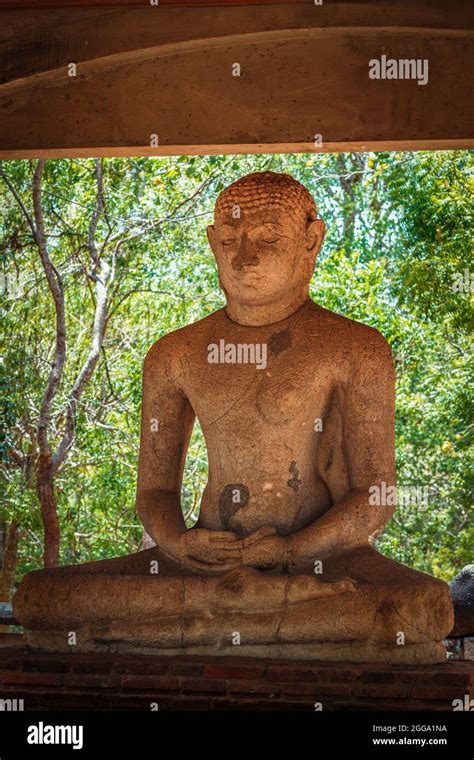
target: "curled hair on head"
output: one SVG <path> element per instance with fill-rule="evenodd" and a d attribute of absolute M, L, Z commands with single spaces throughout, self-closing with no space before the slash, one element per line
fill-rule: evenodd
<path fill-rule="evenodd" d="M 307 222 L 317 219 L 317 210 L 315 202 L 311 194 L 304 185 L 287 174 L 266 171 L 251 173 L 243 176 L 227 187 L 220 193 L 216 201 L 214 211 L 215 215 L 236 206 L 247 208 L 263 206 L 266 201 L 283 208 L 288 208 L 297 213 L 301 209 L 305 216 Z"/>

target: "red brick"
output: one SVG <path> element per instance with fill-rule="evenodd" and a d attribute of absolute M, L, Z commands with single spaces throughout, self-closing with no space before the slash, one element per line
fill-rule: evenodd
<path fill-rule="evenodd" d="M 326 711 L 357 709 L 366 710 L 451 710 L 452 698 L 464 699 L 474 674 L 473 664 L 460 662 L 421 667 L 417 666 L 329 664 L 216 657 L 165 658 L 146 655 L 142 656 L 90 654 L 44 655 L 6 650 L 0 653 L 0 679 L 2 695 L 25 699 L 25 709 L 92 709 L 98 705 L 100 709 L 131 709 L 149 711 L 151 702 L 158 702 L 160 710 L 295 710 L 314 711 L 314 702 L 321 702 Z M 124 692 L 115 691 L 122 682 Z"/>
<path fill-rule="evenodd" d="M 22 669 L 26 672 L 60 673 L 66 673 L 71 671 L 71 662 L 58 659 L 32 657 L 32 658 L 23 659 L 22 664 Z"/>
<path fill-rule="evenodd" d="M 351 694 L 354 688 L 354 682 L 339 683 L 331 682 L 318 682 L 316 685 L 316 691 L 317 695 L 323 696 L 328 695 L 341 695 L 343 696 Z"/>
<path fill-rule="evenodd" d="M 243 680 L 229 680 L 227 683 L 228 691 L 233 694 L 265 694 L 269 696 L 277 696 L 280 692 L 280 686 L 276 683 L 265 683 L 264 681 L 254 682 L 245 679 Z"/>
<path fill-rule="evenodd" d="M 289 695 L 307 695 L 314 696 L 318 691 L 318 685 L 315 683 L 300 683 L 293 682 L 289 683 L 284 683 L 277 686 L 280 690 L 282 694 Z"/>
<path fill-rule="evenodd" d="M 18 670 L 22 669 L 22 663 L 21 659 L 13 659 L 10 657 L 6 658 L 0 657 L 0 670 Z"/>
<path fill-rule="evenodd" d="M 255 665 L 251 666 L 239 665 L 221 665 L 205 664 L 203 673 L 205 677 L 228 679 L 236 678 L 237 679 L 257 679 L 262 677 L 266 666 L 261 666 Z"/>
<path fill-rule="evenodd" d="M 75 656 L 72 661 L 72 672 L 80 674 L 110 674 L 114 665 L 113 661 L 105 660 L 95 662 L 91 662 L 90 659 L 77 659 Z"/>
<path fill-rule="evenodd" d="M 161 659 L 138 659 L 128 658 L 126 659 L 122 659 L 114 663 L 112 670 L 115 673 L 122 673 L 128 675 L 165 675 L 168 671 L 168 662 L 164 661 Z"/>
<path fill-rule="evenodd" d="M 278 665 L 274 665 L 268 666 L 265 672 L 265 678 L 270 681 L 286 682 L 293 681 L 314 682 L 318 679 L 313 669 L 309 668 L 301 668 L 291 667 L 284 665 Z"/>
<path fill-rule="evenodd" d="M 387 697 L 400 699 L 407 698 L 408 694 L 408 686 L 404 684 L 380 684 L 356 683 L 353 688 L 354 696 L 380 698 L 382 699 Z"/>
<path fill-rule="evenodd" d="M 108 688 L 118 688 L 120 684 L 120 678 L 118 675 L 96 674 L 67 674 L 63 676 L 63 682 L 65 686 L 74 687 L 85 687 Z"/>
<path fill-rule="evenodd" d="M 367 683 L 395 683 L 396 679 L 396 675 L 392 672 L 384 671 L 377 671 L 367 671 L 362 674 L 362 682 Z"/>
<path fill-rule="evenodd" d="M 467 685 L 470 674 L 474 674 L 474 667 L 466 662 L 451 663 L 447 662 L 421 668 L 407 666 L 404 668 L 397 666 L 393 669 L 397 682 L 421 685 L 440 684 L 452 685 L 465 684 Z"/>
<path fill-rule="evenodd" d="M 473 669 L 473 665 L 465 661 L 455 661 L 447 660 L 437 664 L 428 667 L 427 669 L 420 667 L 420 670 L 425 669 L 433 675 L 443 672 L 443 673 L 464 674 L 465 672 Z"/>
<path fill-rule="evenodd" d="M 443 700 L 450 703 L 454 699 L 464 699 L 464 696 L 467 692 L 464 687 L 447 686 L 443 687 L 437 686 L 416 686 L 412 688 L 410 695 L 412 699 Z"/>
<path fill-rule="evenodd" d="M 0 673 L 0 683 L 9 684 L 30 685 L 32 686 L 37 685 L 52 686 L 61 685 L 61 675 L 57 674 L 39 673 L 34 673 L 19 671 L 4 671 Z"/>
<path fill-rule="evenodd" d="M 202 694 L 215 693 L 226 693 L 226 683 L 222 680 L 216 679 L 194 678 L 181 679 L 181 687 L 183 692 L 201 692 Z"/>
<path fill-rule="evenodd" d="M 404 672 L 396 672 L 396 680 L 398 683 L 409 684 L 428 684 L 432 683 L 433 676 L 431 672 L 413 671 L 408 670 Z"/>
<path fill-rule="evenodd" d="M 212 699 L 211 708 L 212 710 L 221 711 L 250 711 L 255 709 L 256 701 L 245 697 L 240 698 L 234 695 L 231 699 L 226 697 Z"/>
<path fill-rule="evenodd" d="M 200 676 L 203 671 L 203 665 L 197 663 L 176 662 L 169 664 L 169 673 L 173 675 L 190 676 Z"/>
<path fill-rule="evenodd" d="M 432 678 L 432 682 L 437 685 L 450 685 L 468 688 L 474 677 L 474 666 L 473 669 L 473 673 L 469 674 L 468 672 L 458 673 L 436 673 Z"/>
<path fill-rule="evenodd" d="M 313 684 L 297 683 L 281 684 L 281 692 L 286 695 L 295 695 L 299 694 L 309 695 L 314 698 L 314 701 L 322 701 L 322 696 L 334 694 L 340 696 L 351 695 L 353 688 L 353 683 L 338 684 L 327 682 L 321 682 Z"/>
<path fill-rule="evenodd" d="M 126 675 L 121 678 L 122 687 L 125 689 L 131 689 L 168 692 L 179 691 L 179 683 L 177 678 L 168 676 L 138 675 Z"/>
<path fill-rule="evenodd" d="M 353 669 L 345 668 L 322 668 L 314 671 L 319 681 L 342 683 L 352 682 L 358 680 L 362 677 L 363 671 L 359 668 L 351 668 Z"/>
<path fill-rule="evenodd" d="M 167 675 L 169 667 L 166 663 L 158 662 L 155 663 L 151 662 L 145 662 L 141 663 L 133 663 L 128 667 L 125 663 L 115 667 L 114 668 L 113 672 L 125 675 L 151 675 L 160 676 Z"/>

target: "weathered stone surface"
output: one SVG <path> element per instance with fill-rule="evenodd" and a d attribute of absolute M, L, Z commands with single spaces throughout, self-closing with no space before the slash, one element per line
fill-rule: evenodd
<path fill-rule="evenodd" d="M 159 340 L 145 357 L 137 512 L 156 547 L 124 557 L 34 572 L 25 577 L 14 600 L 14 615 L 24 625 L 29 646 L 50 651 L 69 651 L 73 632 L 75 651 L 156 652 L 167 654 L 232 654 L 257 657 L 412 663 L 443 661 L 447 655 L 441 642 L 453 627 L 453 609 L 447 584 L 380 555 L 370 543 L 394 512 L 395 461 L 394 456 L 394 372 L 389 345 L 377 330 L 323 309 L 308 298 L 309 283 L 325 231 L 309 191 L 290 177 L 267 172 L 246 176 L 220 193 L 208 235 L 227 302 L 226 307 Z M 200 421 L 208 448 L 209 474 L 196 527 L 187 531 L 180 506 L 180 490 L 185 454 L 196 415 Z"/>

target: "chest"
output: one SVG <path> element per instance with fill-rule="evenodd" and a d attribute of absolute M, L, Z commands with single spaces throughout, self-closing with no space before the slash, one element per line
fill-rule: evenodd
<path fill-rule="evenodd" d="M 230 341 L 220 342 L 210 360 L 201 361 L 187 377 L 185 391 L 201 423 L 205 426 L 221 420 L 228 424 L 238 419 L 256 427 L 287 425 L 293 421 L 297 424 L 310 423 L 315 419 L 323 416 L 334 384 L 338 379 L 337 363 L 320 342 L 294 342 L 286 347 L 267 345 L 233 343 L 230 349 Z"/>

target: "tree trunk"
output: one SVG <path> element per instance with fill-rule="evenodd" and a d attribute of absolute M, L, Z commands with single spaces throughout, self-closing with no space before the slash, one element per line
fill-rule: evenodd
<path fill-rule="evenodd" d="M 52 463 L 50 454 L 41 454 L 39 458 L 37 478 L 37 491 L 41 508 L 41 512 L 44 530 L 44 550 L 43 561 L 45 567 L 54 567 L 58 564 L 59 556 L 60 535 L 59 524 L 57 513 L 57 505 L 54 491 Z"/>
<path fill-rule="evenodd" d="M 0 602 L 10 602 L 14 583 L 18 544 L 19 538 L 19 530 L 16 522 L 12 520 L 5 540 L 5 535 L 6 523 L 2 523 L 2 530 L 4 545 L 0 546 L 1 551 L 0 564 Z"/>

